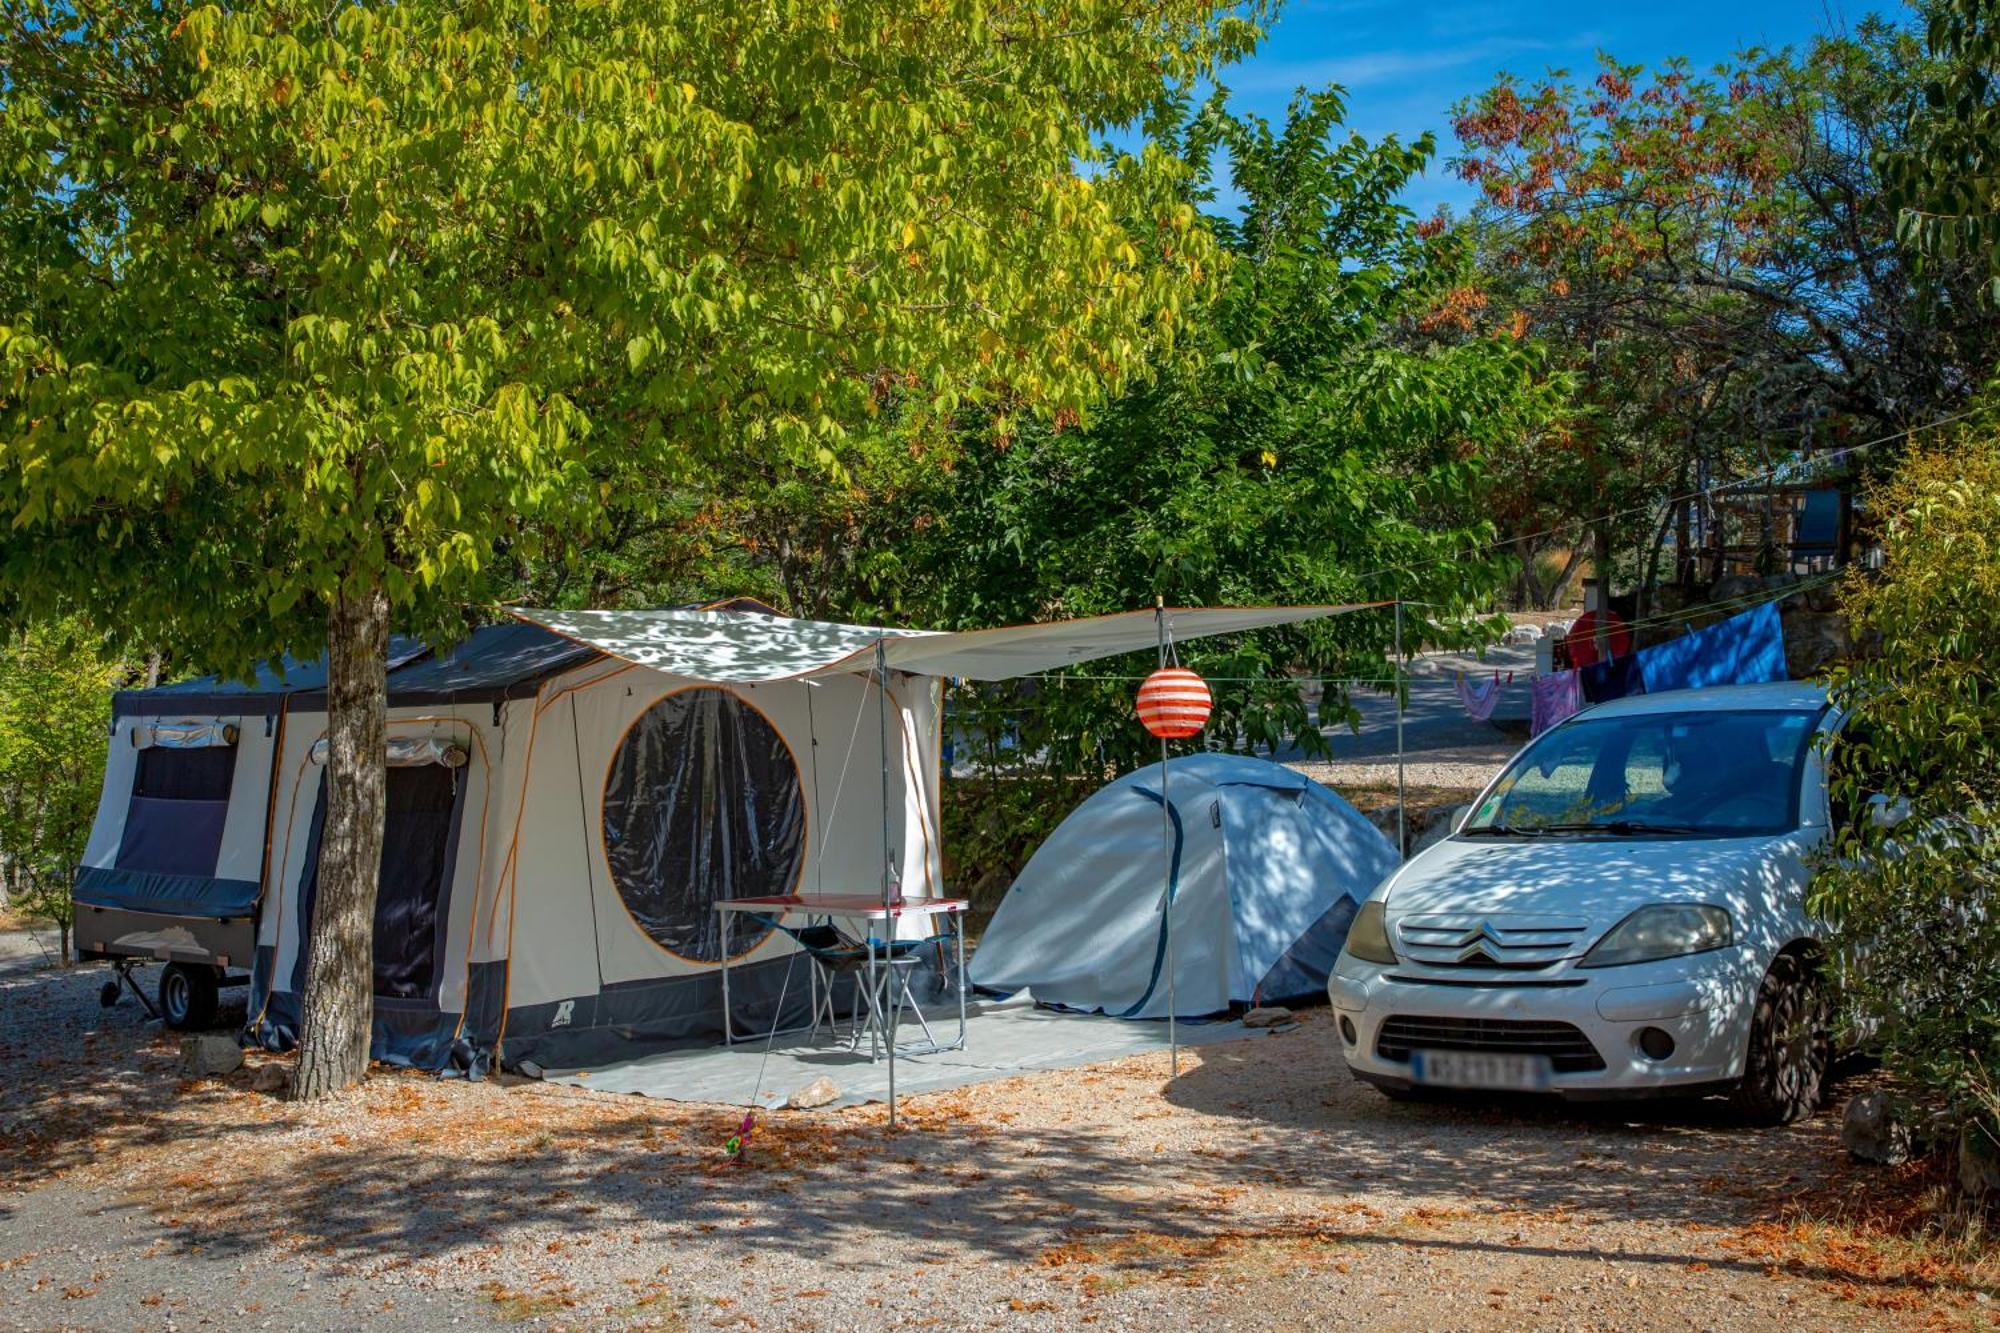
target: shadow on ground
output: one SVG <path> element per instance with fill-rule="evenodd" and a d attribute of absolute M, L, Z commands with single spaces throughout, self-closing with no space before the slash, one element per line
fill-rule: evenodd
<path fill-rule="evenodd" d="M 297 1253 L 378 1272 L 383 1266 L 446 1265 L 491 1245 L 529 1243 L 550 1254 L 726 1231 L 742 1250 L 772 1264 L 824 1257 L 834 1245 L 893 1264 L 946 1243 L 987 1262 L 1046 1265 L 1052 1244 L 1143 1235 L 1169 1255 L 1228 1235 L 1462 1249 L 1500 1248 L 1502 1242 L 1417 1224 L 1440 1218 L 1541 1220 L 1568 1225 L 1504 1243 L 1509 1254 L 1590 1255 L 1593 1223 L 1642 1219 L 1711 1228 L 1770 1219 L 1835 1160 L 1827 1116 L 1780 1132 L 1735 1128 L 1718 1109 L 1566 1108 L 1535 1103 L 1431 1106 L 1393 1104 L 1347 1079 L 1325 1013 L 1307 1014 L 1297 1030 L 1204 1048 L 1163 1091 L 1166 1059 L 1157 1055 L 909 1101 L 903 1130 L 888 1132 L 879 1109 L 765 1116 L 741 1164 L 721 1150 L 741 1111 L 607 1097 L 541 1085 L 447 1084 L 408 1075 L 379 1077 L 345 1106 L 301 1108 L 247 1090 L 247 1074 L 184 1085 L 175 1074 L 172 1045 L 130 1005 L 98 1011 L 92 976 L 42 977 L 0 985 L 0 1004 L 16 1016 L 40 1005 L 47 1043 L 9 1019 L 0 1052 L 11 1072 L 0 1092 L 0 1125 L 35 1135 L 33 1151 L 7 1155 L 0 1181 L 18 1192 L 91 1163 L 118 1167 L 99 1213 L 141 1209 L 166 1224 L 164 1245 L 213 1257 Z M 1626 1252 L 1621 1260 L 1685 1265 L 1687 1254 Z M 1275 1201 L 1249 1216 L 1234 1202 L 1258 1190 Z"/>

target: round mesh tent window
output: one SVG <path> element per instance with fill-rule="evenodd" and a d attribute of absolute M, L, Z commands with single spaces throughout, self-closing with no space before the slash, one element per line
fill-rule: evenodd
<path fill-rule="evenodd" d="M 682 690 L 657 701 L 628 729 L 607 774 L 603 803 L 604 846 L 613 883 L 636 923 L 659 946 L 689 961 L 715 962 L 721 959 L 719 923 L 711 905 L 720 898 L 785 894 L 794 890 L 804 854 L 805 814 L 797 763 L 785 741 L 759 711 L 728 690 L 704 687 Z M 770 932 L 740 917 L 731 923 L 732 955 L 752 950 Z"/>

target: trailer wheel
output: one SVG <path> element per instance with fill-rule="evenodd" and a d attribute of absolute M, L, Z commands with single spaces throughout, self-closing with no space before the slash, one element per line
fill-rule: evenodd
<path fill-rule="evenodd" d="M 158 987 L 158 999 L 163 1021 L 168 1028 L 179 1030 L 198 1030 L 211 1026 L 217 1013 L 218 990 L 216 975 L 212 968 L 173 963 L 163 969 Z"/>

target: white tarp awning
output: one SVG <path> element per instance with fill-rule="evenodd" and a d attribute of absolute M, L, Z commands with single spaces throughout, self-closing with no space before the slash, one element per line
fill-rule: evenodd
<path fill-rule="evenodd" d="M 951 633 L 930 634 L 889 643 L 886 655 L 890 668 L 918 674 L 986 680 L 1003 680 L 1101 658 L 1156 649 L 1158 637 L 1155 611 L 1147 610 L 1087 618 Z M 1168 608 L 1166 615 L 1170 636 L 1175 642 L 1272 626 L 1301 623 L 1359 609 L 1368 604 L 1332 606 L 1245 608 Z"/>
<path fill-rule="evenodd" d="M 720 682 L 756 682 L 835 673 L 865 673 L 875 668 L 878 643 L 891 670 L 930 676 L 1001 680 L 1105 657 L 1153 649 L 1157 642 L 1155 612 L 1147 610 L 1081 619 L 949 633 L 816 622 L 750 612 L 674 610 L 594 611 L 515 610 L 516 615 L 617 658 L 690 679 Z M 1383 604 L 1366 603 L 1333 606 L 1168 609 L 1168 627 L 1175 641 L 1303 622 Z"/>
<path fill-rule="evenodd" d="M 554 611 L 515 609 L 514 615 L 617 658 L 685 678 L 723 683 L 744 683 L 792 678 L 811 674 L 854 657 L 862 660 L 853 670 L 872 669 L 874 645 L 886 638 L 920 635 L 924 632 L 794 619 L 746 611 L 662 610 L 596 611 Z"/>

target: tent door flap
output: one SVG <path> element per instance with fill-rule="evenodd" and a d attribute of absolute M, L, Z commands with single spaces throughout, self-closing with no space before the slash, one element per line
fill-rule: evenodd
<path fill-rule="evenodd" d="M 381 998 L 407 1000 L 434 999 L 441 976 L 448 904 L 466 787 L 463 769 L 434 763 L 388 768 L 385 778 L 385 820 L 374 924 L 374 994 Z M 318 867 L 327 793 L 324 776 L 313 821 L 301 895 L 302 938 L 294 973 L 294 989 L 302 992 L 310 947 L 308 941 L 316 903 Z"/>

